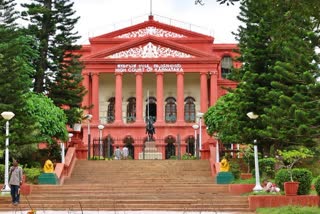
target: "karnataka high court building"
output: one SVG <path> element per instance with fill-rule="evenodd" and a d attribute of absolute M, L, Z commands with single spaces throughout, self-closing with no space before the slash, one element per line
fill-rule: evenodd
<path fill-rule="evenodd" d="M 210 106 L 214 105 L 219 97 L 227 93 L 226 88 L 236 88 L 236 83 L 227 79 L 231 68 L 240 66 L 233 60 L 237 55 L 235 51 L 237 44 L 214 44 L 214 37 L 158 21 L 151 15 L 142 22 L 131 26 L 95 37 L 89 38 L 89 44 L 83 45 L 80 52 L 84 68 L 82 72 L 84 85 L 88 92 L 84 97 L 83 106 L 92 106 L 87 112 L 92 115 L 91 121 L 83 122 L 82 127 L 82 140 L 84 145 L 88 144 L 90 157 L 101 155 L 112 155 L 116 147 L 128 147 L 130 157 L 134 159 L 168 159 L 186 154 L 197 155 L 202 159 L 207 159 L 209 152 L 208 144 L 211 138 L 207 133 L 202 114 L 206 112 Z M 152 122 L 155 132 L 150 135 L 146 132 L 147 121 Z"/>

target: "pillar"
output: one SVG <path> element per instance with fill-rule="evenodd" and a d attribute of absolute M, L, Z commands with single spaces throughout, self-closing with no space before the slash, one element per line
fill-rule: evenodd
<path fill-rule="evenodd" d="M 200 90 L 201 95 L 200 97 L 201 101 L 200 106 L 200 112 L 205 113 L 207 111 L 208 107 L 208 97 L 207 76 L 207 72 L 205 71 L 201 71 L 200 74 L 200 86 L 201 92 Z"/>
<path fill-rule="evenodd" d="M 177 74 L 177 122 L 180 123 L 184 121 L 184 73 L 180 72 L 179 72 L 175 74 Z"/>
<path fill-rule="evenodd" d="M 164 104 L 163 91 L 163 72 L 158 72 L 156 73 L 157 77 L 157 95 L 156 93 L 157 99 L 157 119 L 156 123 L 159 124 L 163 123 L 164 116 L 163 111 Z"/>
<path fill-rule="evenodd" d="M 116 77 L 115 92 L 115 123 L 120 123 L 124 122 L 122 120 L 122 81 L 123 73 L 117 72 L 115 73 Z"/>
<path fill-rule="evenodd" d="M 143 73 L 141 72 L 137 72 L 135 73 L 136 77 L 136 123 L 143 123 Z"/>
<path fill-rule="evenodd" d="M 84 73 L 83 75 L 83 79 L 82 84 L 88 92 L 88 93 L 85 94 L 83 99 L 82 106 L 90 106 L 91 104 L 90 100 L 91 94 L 92 90 L 91 92 L 90 83 L 90 73 Z"/>
<path fill-rule="evenodd" d="M 211 85 L 210 90 L 211 90 L 210 93 L 211 94 L 210 99 L 210 106 L 215 105 L 215 104 L 218 99 L 218 80 L 217 82 L 218 77 L 218 73 L 217 68 L 215 69 L 211 72 L 210 81 L 210 87 Z"/>
<path fill-rule="evenodd" d="M 93 73 L 92 76 L 92 101 L 93 107 L 91 111 L 92 113 L 92 119 L 93 123 L 98 123 L 100 122 L 99 113 L 99 73 Z"/>

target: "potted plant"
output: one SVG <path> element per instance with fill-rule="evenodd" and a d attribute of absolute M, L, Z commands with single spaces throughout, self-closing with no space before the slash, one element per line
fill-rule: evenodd
<path fill-rule="evenodd" d="M 313 156 L 313 153 L 307 148 L 302 146 L 298 148 L 290 150 L 278 150 L 279 158 L 282 163 L 283 167 L 287 169 L 290 177 L 290 181 L 284 182 L 284 190 L 286 195 L 297 195 L 298 190 L 299 186 L 299 182 L 295 182 L 293 178 L 292 171 L 293 166 L 298 162 L 303 159 L 308 158 Z"/>
<path fill-rule="evenodd" d="M 84 117 L 84 113 L 83 109 L 78 107 L 73 107 L 75 108 L 72 108 L 65 110 L 65 112 L 67 116 L 68 120 L 68 124 L 75 130 L 73 131 L 81 131 L 81 123 Z"/>
<path fill-rule="evenodd" d="M 250 143 L 250 145 L 246 145 L 246 146 L 240 149 L 240 151 L 242 154 L 245 161 L 247 165 L 247 172 L 245 173 L 241 173 L 240 176 L 241 179 L 248 179 L 252 178 L 251 167 L 251 163 L 254 157 L 253 147 Z"/>

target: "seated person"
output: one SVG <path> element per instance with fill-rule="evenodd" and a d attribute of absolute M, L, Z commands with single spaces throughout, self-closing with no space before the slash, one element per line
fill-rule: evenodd
<path fill-rule="evenodd" d="M 223 172 L 228 172 L 230 169 L 230 165 L 226 157 L 223 157 L 223 158 L 220 163 L 220 171 Z"/>
<path fill-rule="evenodd" d="M 280 192 L 280 188 L 276 187 L 276 185 L 266 179 L 263 181 L 263 190 L 266 192 Z"/>
<path fill-rule="evenodd" d="M 44 173 L 53 173 L 54 171 L 54 166 L 51 160 L 47 159 L 49 160 L 46 160 L 46 161 L 43 168 Z"/>

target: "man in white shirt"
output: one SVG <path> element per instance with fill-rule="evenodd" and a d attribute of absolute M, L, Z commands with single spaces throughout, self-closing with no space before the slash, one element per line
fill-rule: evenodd
<path fill-rule="evenodd" d="M 128 156 L 129 152 L 127 147 L 125 145 L 123 148 L 123 159 L 126 159 L 124 160 L 128 159 Z"/>
<path fill-rule="evenodd" d="M 22 169 L 18 164 L 17 160 L 13 160 L 13 165 L 10 169 L 9 172 L 9 176 L 10 178 L 9 183 L 11 190 L 12 204 L 16 206 L 17 205 L 19 204 L 20 200 L 20 186 L 22 183 L 22 179 L 23 171 Z"/>

